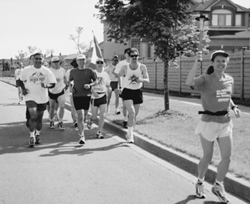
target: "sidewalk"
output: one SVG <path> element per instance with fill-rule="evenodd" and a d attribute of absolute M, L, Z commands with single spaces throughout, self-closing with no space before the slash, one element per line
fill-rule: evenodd
<path fill-rule="evenodd" d="M 136 145 L 145 150 L 161 158 L 190 173 L 196 176 L 198 160 L 191 157 L 185 154 L 178 152 L 144 136 L 135 133 L 135 145 Z M 234 175 L 228 174 L 225 180 L 225 187 L 228 192 L 236 196 L 246 200 L 250 202 L 250 194 L 249 196 L 250 189 L 250 183 L 240 178 L 236 178 Z M 112 121 L 106 120 L 105 123 L 105 128 L 114 132 L 121 137 L 125 139 L 126 130 L 122 128 L 122 127 L 118 125 L 113 123 Z M 210 166 L 206 176 L 207 182 L 213 182 L 216 174 L 216 170 L 214 167 Z M 10 78 L 0 79 L 5 82 L 10 84 L 14 84 L 14 80 Z M 70 105 L 66 103 L 66 108 L 70 110 Z M 246 113 L 250 111 L 246 107 Z M 150 97 L 150 94 L 147 94 L 147 97 Z"/>

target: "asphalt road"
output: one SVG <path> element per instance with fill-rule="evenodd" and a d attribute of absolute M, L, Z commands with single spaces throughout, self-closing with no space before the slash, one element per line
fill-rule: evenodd
<path fill-rule="evenodd" d="M 42 143 L 32 148 L 28 147 L 29 132 L 25 125 L 25 104 L 17 105 L 17 92 L 16 88 L 0 81 L 0 186 L 0 203 L 3 204 L 69 204 L 107 204 L 202 204 L 220 203 L 216 197 L 210 192 L 211 185 L 205 184 L 206 187 L 207 199 L 196 199 L 194 195 L 194 187 L 195 177 L 144 151 L 132 144 L 129 144 L 114 133 L 105 131 L 105 139 L 101 140 L 95 138 L 95 127 L 91 130 L 86 131 L 87 140 L 85 146 L 81 147 L 78 144 L 78 134 L 72 126 L 70 114 L 66 109 L 65 113 L 64 122 L 66 128 L 63 132 L 58 129 L 50 130 L 48 124 L 48 116 L 45 112 L 44 123 L 41 135 L 42 139 Z M 245 203 L 230 195 L 231 203 L 238 204 Z"/>

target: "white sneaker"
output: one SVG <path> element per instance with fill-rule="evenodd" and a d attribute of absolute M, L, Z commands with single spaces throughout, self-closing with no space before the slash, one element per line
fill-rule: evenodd
<path fill-rule="evenodd" d="M 126 136 L 127 142 L 130 143 L 134 143 L 134 138 L 133 134 L 128 134 L 127 132 Z"/>
<path fill-rule="evenodd" d="M 81 136 L 79 142 L 79 144 L 84 145 L 85 143 L 85 136 Z"/>

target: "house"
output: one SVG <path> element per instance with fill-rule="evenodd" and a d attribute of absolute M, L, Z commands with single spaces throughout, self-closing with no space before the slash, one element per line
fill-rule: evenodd
<path fill-rule="evenodd" d="M 250 9 L 245 8 L 237 4 L 230 0 L 209 0 L 202 3 L 194 3 L 188 11 L 198 15 L 203 14 L 211 20 L 207 22 L 208 35 L 210 36 L 209 50 L 212 51 L 218 49 L 224 49 L 225 51 L 233 53 L 236 52 L 243 47 L 250 49 L 250 37 L 249 33 L 250 29 Z M 125 43 L 127 45 L 120 44 L 113 42 L 108 42 L 107 35 L 105 31 L 108 25 L 104 24 L 104 41 L 102 45 L 103 54 L 105 59 L 111 59 L 114 54 L 118 55 L 122 58 L 123 54 L 123 50 L 128 47 L 133 47 L 137 48 L 140 52 L 140 58 L 151 59 L 154 57 L 154 50 L 153 46 L 149 44 L 149 42 L 145 40 L 141 40 L 134 38 Z"/>

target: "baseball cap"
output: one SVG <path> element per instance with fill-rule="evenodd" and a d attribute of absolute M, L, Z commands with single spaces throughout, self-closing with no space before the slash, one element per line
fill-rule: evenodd
<path fill-rule="evenodd" d="M 105 61 L 101 58 L 97 58 L 96 62 L 103 62 Z"/>
<path fill-rule="evenodd" d="M 55 62 L 60 61 L 59 57 L 52 57 L 51 62 Z"/>
<path fill-rule="evenodd" d="M 77 61 L 79 59 L 86 59 L 86 56 L 84 54 L 81 54 L 77 55 L 77 59 L 76 57 Z"/>
<path fill-rule="evenodd" d="M 214 58 L 217 56 L 222 56 L 227 57 L 230 55 L 226 53 L 226 52 L 222 50 L 218 50 L 216 51 L 211 54 L 211 59 L 210 57 L 211 61 L 214 61 Z"/>

